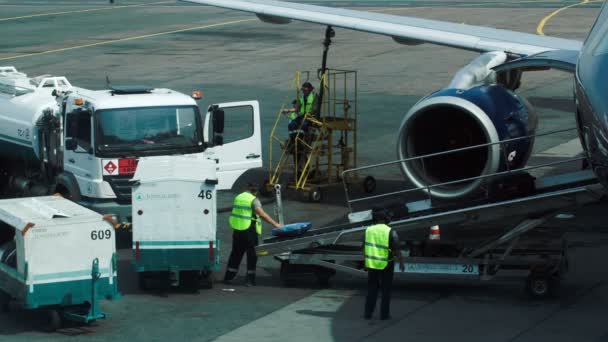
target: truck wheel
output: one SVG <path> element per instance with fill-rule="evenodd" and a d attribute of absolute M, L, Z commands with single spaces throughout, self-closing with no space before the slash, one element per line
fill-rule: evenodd
<path fill-rule="evenodd" d="M 45 319 L 44 323 L 43 330 L 47 332 L 54 332 L 60 328 L 61 328 L 62 324 L 62 319 L 61 315 L 58 310 L 47 310 L 45 313 Z"/>

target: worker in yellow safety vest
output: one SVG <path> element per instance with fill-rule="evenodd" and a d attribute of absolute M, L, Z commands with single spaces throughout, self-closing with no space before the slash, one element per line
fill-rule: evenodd
<path fill-rule="evenodd" d="M 255 248 L 258 243 L 258 237 L 262 232 L 262 219 L 278 229 L 282 228 L 280 224 L 273 220 L 263 209 L 260 200 L 256 197 L 257 193 L 257 185 L 249 184 L 246 190 L 235 197 L 231 214 L 229 218 L 229 223 L 233 231 L 232 248 L 223 282 L 228 284 L 232 282 L 236 276 L 240 264 L 245 253 L 247 254 L 247 269 L 246 286 L 255 286 L 256 282 L 256 269 L 257 259 Z"/>
<path fill-rule="evenodd" d="M 364 319 L 371 319 L 372 315 L 374 311 L 379 289 L 382 293 L 380 313 L 380 319 L 385 320 L 390 319 L 390 304 L 391 290 L 394 271 L 394 265 L 393 258 L 398 258 L 400 265 L 400 270 L 404 271 L 405 267 L 402 255 L 400 251 L 400 244 L 398 236 L 395 231 L 388 226 L 391 216 L 387 209 L 373 209 L 372 212 L 373 225 L 366 228 L 364 245 L 365 267 L 368 273 L 368 289 L 364 312 Z"/>
<path fill-rule="evenodd" d="M 291 127 L 291 123 L 307 114 L 317 116 L 318 112 L 318 95 L 314 92 L 314 88 L 310 82 L 306 82 L 302 84 L 301 90 L 301 94 L 298 99 L 294 101 L 294 107 L 287 109 L 283 111 L 285 114 L 289 114 L 288 117 L 290 121 L 290 125 Z M 292 130 L 290 127 L 290 132 Z"/>
<path fill-rule="evenodd" d="M 308 114 L 318 118 L 318 97 L 314 90 L 314 88 L 310 82 L 304 82 L 301 88 L 301 94 L 298 99 L 294 100 L 292 108 L 283 110 L 283 114 L 287 114 L 289 120 L 288 127 L 289 138 L 286 145 L 290 154 L 293 154 L 294 166 L 297 164 L 296 177 L 303 168 L 306 156 L 306 147 L 298 144 L 298 140 L 304 140 L 309 144 L 310 137 L 307 133 L 309 129 L 310 124 L 309 120 L 305 120 L 305 115 Z"/>

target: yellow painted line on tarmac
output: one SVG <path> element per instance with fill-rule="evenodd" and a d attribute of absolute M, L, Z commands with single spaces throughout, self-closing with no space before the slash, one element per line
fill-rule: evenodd
<path fill-rule="evenodd" d="M 79 49 L 113 44 L 116 43 L 136 40 L 184 32 L 207 29 L 217 27 L 225 26 L 247 22 L 256 21 L 258 19 L 240 19 L 242 20 L 237 20 L 213 24 L 182 29 L 162 32 L 118 39 L 82 45 L 63 48 L 56 49 L 33 53 L 1 58 L 0 61 L 13 60 L 22 58 L 42 55 L 62 52 Z"/>
<path fill-rule="evenodd" d="M 537 27 L 536 33 L 539 35 L 545 35 L 543 30 L 547 22 L 553 17 L 567 9 L 584 5 L 591 3 L 600 2 L 604 1 L 602 0 L 583 0 L 579 3 L 577 3 L 566 6 L 558 9 L 552 12 L 548 15 L 543 18 L 539 23 Z"/>
<path fill-rule="evenodd" d="M 100 8 L 87 9 L 67 11 L 60 12 L 44 13 L 28 15 L 14 17 L 0 18 L 0 22 L 39 17 L 70 14 L 100 11 L 107 11 L 126 8 L 140 7 L 150 5 L 161 4 L 174 3 L 177 1 L 163 1 L 161 2 L 157 2 L 142 4 L 115 6 Z"/>

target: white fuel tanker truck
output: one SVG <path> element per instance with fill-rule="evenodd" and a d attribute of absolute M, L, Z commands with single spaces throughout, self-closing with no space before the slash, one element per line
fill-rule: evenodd
<path fill-rule="evenodd" d="M 218 189 L 229 189 L 240 175 L 248 169 L 261 167 L 261 134 L 258 101 L 230 103 L 211 106 L 205 120 L 201 117 L 197 104 L 192 97 L 169 89 L 157 89 L 139 86 L 127 86 L 95 91 L 72 86 L 66 78 L 46 75 L 31 78 L 12 67 L 0 67 L 0 191 L 2 197 L 34 196 L 56 193 L 103 214 L 113 215 L 118 222 L 127 223 L 131 218 L 131 179 L 135 172 L 139 156 L 196 154 L 203 158 L 216 160 L 219 180 Z M 224 132 L 224 116 L 228 126 L 235 127 Z"/>

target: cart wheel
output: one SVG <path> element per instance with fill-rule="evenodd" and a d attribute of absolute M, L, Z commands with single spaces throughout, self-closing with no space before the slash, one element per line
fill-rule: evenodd
<path fill-rule="evenodd" d="M 61 328 L 62 324 L 62 318 L 60 312 L 57 310 L 47 310 L 45 313 L 45 319 L 44 323 L 43 330 L 47 332 L 54 332 L 60 328 Z"/>
<path fill-rule="evenodd" d="M 556 296 L 558 292 L 560 281 L 560 277 L 556 275 L 549 276 L 541 274 L 531 274 L 528 278 L 526 283 L 526 287 L 527 291 L 532 298 L 539 299 L 545 299 L 551 297 Z"/>
<path fill-rule="evenodd" d="M 138 285 L 139 289 L 144 291 L 149 290 L 148 281 L 147 282 L 148 278 L 146 272 L 139 272 L 138 275 Z"/>
<path fill-rule="evenodd" d="M 371 193 L 375 191 L 376 187 L 376 182 L 375 178 L 371 176 L 366 176 L 362 184 L 363 185 L 363 189 L 365 193 Z"/>
<path fill-rule="evenodd" d="M 321 201 L 322 197 L 321 189 L 318 187 L 314 187 L 316 188 L 311 189 L 309 193 L 307 194 L 309 195 L 308 198 L 309 202 L 317 203 Z"/>
<path fill-rule="evenodd" d="M 212 289 L 214 284 L 213 279 L 212 272 L 208 271 L 202 271 L 201 275 L 200 288 L 205 289 Z"/>

